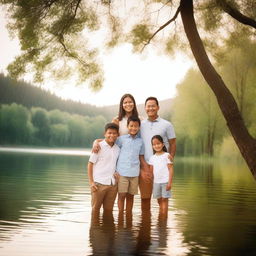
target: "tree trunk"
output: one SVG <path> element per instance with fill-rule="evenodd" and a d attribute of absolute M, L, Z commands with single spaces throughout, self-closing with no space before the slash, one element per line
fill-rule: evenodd
<path fill-rule="evenodd" d="M 217 99 L 220 108 L 227 123 L 227 125 L 241 153 L 253 175 L 256 180 L 256 141 L 249 133 L 245 125 L 237 105 L 233 96 L 225 84 L 220 76 L 216 71 L 212 65 L 207 55 L 201 39 L 197 30 L 197 29 L 193 13 L 193 0 L 180 0 L 180 9 L 182 20 L 186 35 L 190 44 L 191 49 L 201 72 L 204 78 L 214 93 Z"/>

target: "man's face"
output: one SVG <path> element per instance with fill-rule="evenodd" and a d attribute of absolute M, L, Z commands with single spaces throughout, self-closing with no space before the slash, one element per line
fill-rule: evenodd
<path fill-rule="evenodd" d="M 130 121 L 128 125 L 128 130 L 130 135 L 136 135 L 138 132 L 140 128 L 139 122 L 135 121 Z"/>
<path fill-rule="evenodd" d="M 105 137 L 106 142 L 111 144 L 115 143 L 116 140 L 119 134 L 118 133 L 116 129 L 107 129 L 107 130 L 104 135 Z"/>
<path fill-rule="evenodd" d="M 145 108 L 146 114 L 147 112 L 148 117 L 155 117 L 155 119 L 158 115 L 159 106 L 157 104 L 155 100 L 148 100 L 146 103 Z"/>

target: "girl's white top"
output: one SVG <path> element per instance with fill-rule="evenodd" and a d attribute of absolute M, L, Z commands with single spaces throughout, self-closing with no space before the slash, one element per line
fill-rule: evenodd
<path fill-rule="evenodd" d="M 150 157 L 149 162 L 149 164 L 153 166 L 154 182 L 155 183 L 165 183 L 169 181 L 169 170 L 167 166 L 167 164 L 172 164 L 171 160 L 169 158 L 169 153 L 165 152 L 163 154 L 159 155 L 154 154 L 154 155 Z"/>

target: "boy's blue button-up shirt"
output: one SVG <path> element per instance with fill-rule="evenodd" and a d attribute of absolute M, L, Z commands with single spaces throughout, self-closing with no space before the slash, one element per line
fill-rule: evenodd
<path fill-rule="evenodd" d="M 144 146 L 142 138 L 140 138 L 137 134 L 134 138 L 129 134 L 127 135 L 123 135 L 118 138 L 116 143 L 120 148 L 120 152 L 117 163 L 117 171 L 121 176 L 130 177 L 135 177 L 139 176 L 140 168 L 140 164 L 139 155 L 144 155 Z"/>

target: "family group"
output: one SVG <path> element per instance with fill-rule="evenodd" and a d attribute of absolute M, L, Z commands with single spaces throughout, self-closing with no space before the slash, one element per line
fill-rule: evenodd
<path fill-rule="evenodd" d="M 118 205 L 119 213 L 131 213 L 133 207 L 134 195 L 138 194 L 138 187 L 140 191 L 141 203 L 142 211 L 150 210 L 151 204 L 151 195 L 158 200 L 160 214 L 167 215 L 168 211 L 168 200 L 171 196 L 171 189 L 173 177 L 173 162 L 176 150 L 176 143 L 175 132 L 172 124 L 168 121 L 159 117 L 159 103 L 156 97 L 148 97 L 145 102 L 145 111 L 147 115 L 146 119 L 141 118 L 138 113 L 134 97 L 130 94 L 124 94 L 120 101 L 119 112 L 117 117 L 112 120 L 112 122 L 105 125 L 104 139 L 98 139 L 94 141 L 92 152 L 88 162 L 88 176 L 91 189 L 92 213 L 98 214 L 102 205 L 104 210 L 112 212 L 116 197 L 118 193 Z"/>

